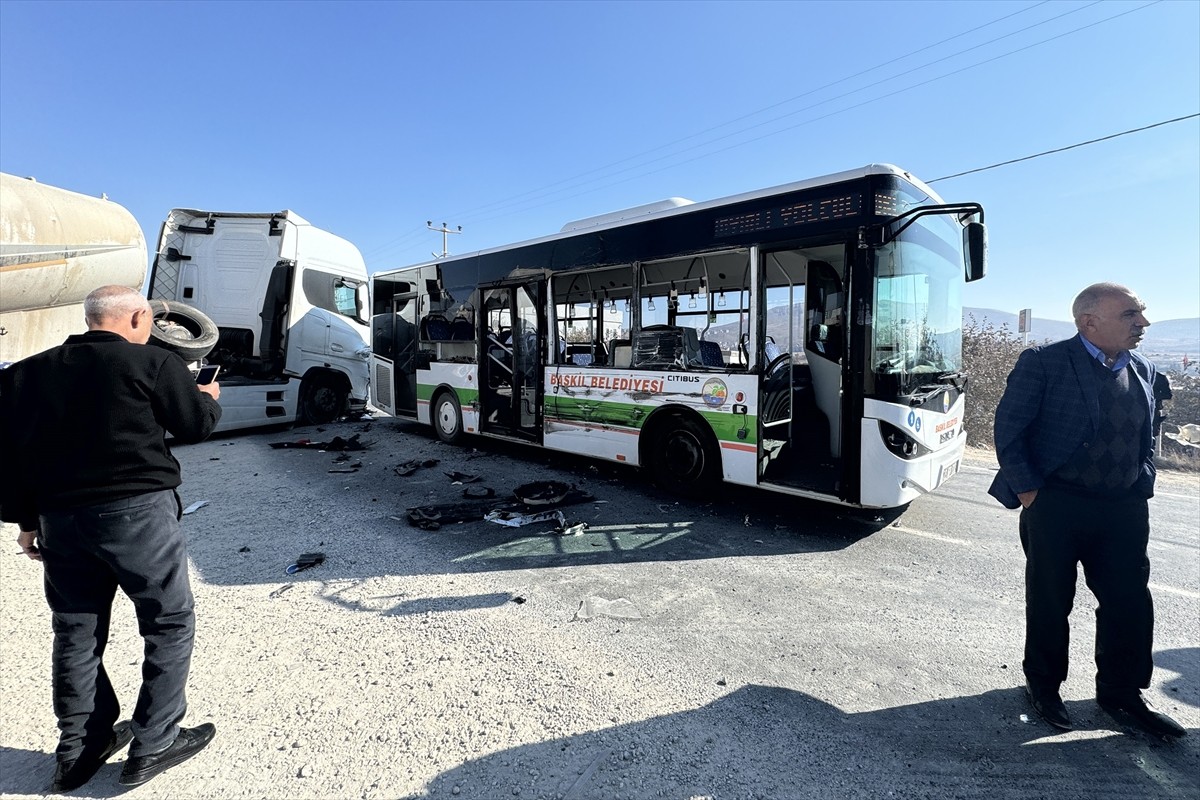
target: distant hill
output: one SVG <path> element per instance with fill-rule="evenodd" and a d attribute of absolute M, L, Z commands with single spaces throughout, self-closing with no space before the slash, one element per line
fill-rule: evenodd
<path fill-rule="evenodd" d="M 1150 356 L 1163 356 L 1188 355 L 1194 358 L 1200 355 L 1200 318 L 1152 321 L 1139 350 Z M 1074 336 L 1076 329 L 1073 322 L 1052 320 L 1035 317 L 1028 337 L 1031 343 L 1046 340 L 1057 341 Z M 1007 325 L 1009 330 L 1016 333 L 1018 326 L 1018 314 L 991 309 L 963 308 L 964 322 L 972 317 L 978 322 L 987 321 L 996 326 Z"/>

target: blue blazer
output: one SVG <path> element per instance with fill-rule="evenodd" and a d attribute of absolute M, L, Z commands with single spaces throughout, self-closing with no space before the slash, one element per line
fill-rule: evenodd
<path fill-rule="evenodd" d="M 1095 435 L 1099 424 L 1101 386 L 1090 355 L 1077 335 L 1072 339 L 1024 350 L 1008 378 L 1006 390 L 997 408 L 995 420 L 995 447 L 1000 468 L 988 492 L 1010 510 L 1021 506 L 1016 494 L 1041 488 L 1049 476 L 1066 463 L 1079 447 Z M 1156 371 L 1154 365 L 1138 353 L 1130 351 L 1131 363 L 1146 399 L 1145 423 L 1140 434 L 1142 471 L 1133 488 L 1136 493 L 1146 498 L 1152 497 L 1155 477 L 1152 425 L 1155 409 L 1153 387 Z"/>

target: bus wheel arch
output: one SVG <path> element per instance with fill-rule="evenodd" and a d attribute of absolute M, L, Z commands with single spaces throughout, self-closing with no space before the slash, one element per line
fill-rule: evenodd
<path fill-rule="evenodd" d="M 348 379 L 342 372 L 316 368 L 308 370 L 300 384 L 297 420 L 301 424 L 326 424 L 334 421 L 347 411 L 351 387 Z"/>
<path fill-rule="evenodd" d="M 720 481 L 722 474 L 719 444 L 710 427 L 698 413 L 682 407 L 661 409 L 651 416 L 643 427 L 639 443 L 639 461 L 657 485 L 673 493 L 696 497 L 701 496 Z"/>
<path fill-rule="evenodd" d="M 454 444 L 461 440 L 464 434 L 463 419 L 463 412 L 456 392 L 451 388 L 442 386 L 435 391 L 430 404 L 430 421 L 438 438 L 442 441 L 450 444 Z"/>

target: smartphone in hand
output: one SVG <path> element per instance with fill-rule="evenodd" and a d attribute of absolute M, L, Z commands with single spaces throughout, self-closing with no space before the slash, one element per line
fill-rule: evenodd
<path fill-rule="evenodd" d="M 204 385 L 213 383 L 220 370 L 220 365 L 206 365 L 201 367 L 196 379 L 197 385 Z"/>

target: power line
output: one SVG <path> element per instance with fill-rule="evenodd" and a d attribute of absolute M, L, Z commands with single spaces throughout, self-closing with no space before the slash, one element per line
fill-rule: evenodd
<path fill-rule="evenodd" d="M 1139 132 L 1162 126 L 1200 117 L 1200 112 L 1163 121 L 1074 144 L 978 168 L 933 179 L 924 183 L 931 184 L 938 181 L 951 179 L 1037 158 L 1048 155 L 1061 152 Z"/>
<path fill-rule="evenodd" d="M 851 111 L 939 81 L 1054 41 L 1158 4 L 1163 0 L 1153 0 L 1148 3 L 1055 35 L 1050 37 L 916 83 L 905 86 L 842 108 L 746 139 L 647 171 L 641 172 L 563 197 L 525 206 L 520 210 L 524 211 L 548 205 L 672 169 L 765 139 Z M 778 117 L 769 121 L 774 122 L 795 114 L 853 94 L 860 90 L 853 90 L 842 95 Z M 473 218 L 476 223 L 505 217 L 515 212 L 502 209 L 481 218 Z M 647 166 L 652 162 L 647 163 L 617 171 L 614 176 Z M 704 143 L 710 145 L 737 134 L 729 134 Z M 674 157 L 704 145 L 696 145 L 679 152 Z M 758 125 L 736 132 L 744 134 Z M 551 193 L 558 194 L 573 187 Z M 654 161 L 662 161 L 667 156 Z"/>
<path fill-rule="evenodd" d="M 1001 22 L 1047 4 L 1048 0 L 1043 0 L 1032 5 L 862 70 L 732 119 L 641 152 L 525 192 L 458 212 L 455 216 L 479 213 L 495 206 L 510 205 L 532 194 L 534 199 L 604 179 L 600 177 L 578 182 L 583 178 L 644 157 L 748 119 L 867 74 Z M 817 104 L 827 103 L 930 65 L 1043 25 L 1098 4 L 1101 0 L 1096 0 L 1087 5 L 1074 9 L 943 58 L 903 72 Z M 706 142 L 712 143 L 783 118 L 776 117 Z M 617 174 L 651 164 L 671 156 L 666 155 L 619 170 Z M 550 191 L 553 187 L 569 184 L 564 190 Z M 682 152 L 695 149 L 706 143 L 686 147 Z M 815 107 L 810 106 L 790 113 L 795 114 Z"/>

